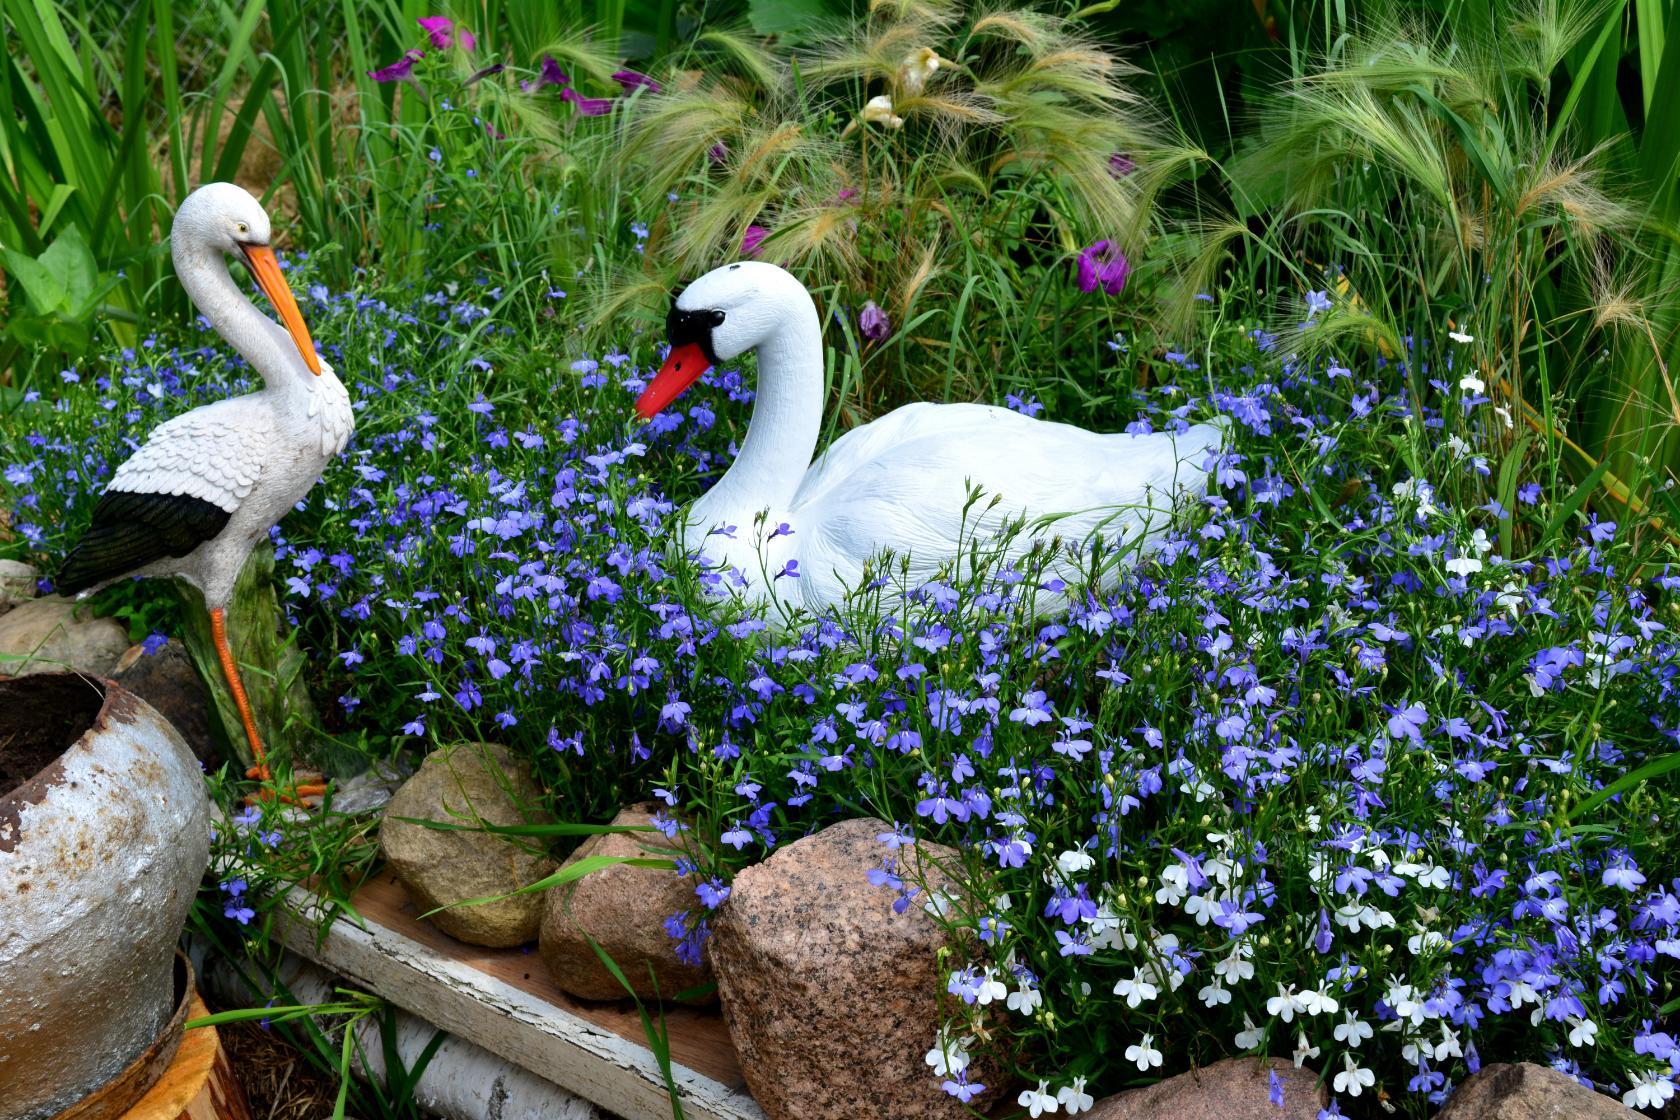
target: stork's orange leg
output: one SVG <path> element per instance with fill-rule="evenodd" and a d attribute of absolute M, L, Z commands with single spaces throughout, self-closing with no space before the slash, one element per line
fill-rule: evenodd
<path fill-rule="evenodd" d="M 266 762 L 266 756 L 232 652 L 227 640 L 224 608 L 217 608 L 210 611 L 213 641 L 224 673 L 238 708 L 256 763 L 246 771 L 246 777 L 267 781 L 273 776 Z M 319 796 L 325 792 L 325 784 L 317 781 L 294 786 L 293 796 L 283 796 L 283 800 L 294 801 L 311 796 Z"/>

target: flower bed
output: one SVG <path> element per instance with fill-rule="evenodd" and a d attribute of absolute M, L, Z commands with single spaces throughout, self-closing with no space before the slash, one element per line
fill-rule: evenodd
<path fill-rule="evenodd" d="M 1250 1050 L 1320 1067 L 1344 1106 L 1385 1098 L 1419 1112 L 1484 1061 L 1537 1058 L 1639 1106 L 1667 1099 L 1674 1045 L 1663 1029 L 1680 942 L 1671 792 L 1627 778 L 1667 758 L 1677 721 L 1676 650 L 1664 622 L 1675 577 L 1650 563 L 1668 544 L 1648 526 L 1625 530 L 1581 509 L 1555 479 L 1493 473 L 1473 448 L 1499 436 L 1501 421 L 1473 378 L 1439 377 L 1453 351 L 1419 343 L 1409 366 L 1278 363 L 1261 332 L 1215 332 L 1198 358 L 1138 359 L 1188 386 L 1215 370 L 1208 391 L 1141 393 L 1112 426 L 1147 430 L 1223 413 L 1234 431 L 1211 497 L 1112 589 L 1054 586 L 1036 568 L 987 563 L 926 586 L 900 587 L 891 562 L 832 619 L 767 619 L 709 601 L 728 581 L 668 551 L 672 512 L 725 464 L 751 398 L 738 371 L 714 373 L 686 407 L 639 429 L 626 420 L 646 365 L 621 354 L 551 361 L 489 312 L 484 292 L 387 300 L 308 289 L 310 322 L 358 401 L 357 441 L 277 539 L 286 604 L 332 700 L 327 727 L 382 754 L 458 738 L 506 741 L 532 758 L 563 819 L 601 820 L 652 788 L 690 842 L 694 905 L 667 923 L 688 954 L 699 953 L 733 871 L 838 816 L 877 815 L 900 824 L 883 835 L 877 884 L 962 931 L 948 986 L 958 1012 L 929 1043 L 929 1075 L 959 1098 L 976 1092 L 967 1065 L 984 1049 L 1024 1084 L 1023 1107 L 1077 1111 L 1089 1095 Z M 55 555 L 133 430 L 245 384 L 217 352 L 152 343 L 125 357 L 121 376 L 31 415 L 36 429 L 7 453 L 8 504 L 31 547 Z M 930 896 L 895 864 L 894 849 L 911 834 L 960 848 L 962 891 Z"/>

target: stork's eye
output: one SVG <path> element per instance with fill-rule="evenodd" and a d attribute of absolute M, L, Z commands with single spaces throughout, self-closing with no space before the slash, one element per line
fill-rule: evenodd
<path fill-rule="evenodd" d="M 713 310 L 708 313 L 707 320 L 709 325 L 713 327 L 719 326 L 724 322 L 726 317 L 725 312 L 718 310 Z"/>

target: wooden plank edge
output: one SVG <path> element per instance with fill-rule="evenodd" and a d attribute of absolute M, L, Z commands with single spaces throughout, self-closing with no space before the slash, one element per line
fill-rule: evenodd
<path fill-rule="evenodd" d="M 292 887 L 276 920 L 274 933 L 289 950 L 368 988 L 408 1011 L 629 1120 L 664 1120 L 672 1115 L 670 1099 L 655 1056 L 648 1047 L 629 1040 L 371 920 L 364 927 L 347 915 L 334 922 L 324 939 L 317 941 L 319 899 L 303 887 Z M 714 1120 L 766 1120 L 752 1097 L 674 1061 L 670 1069 L 686 1115 Z"/>

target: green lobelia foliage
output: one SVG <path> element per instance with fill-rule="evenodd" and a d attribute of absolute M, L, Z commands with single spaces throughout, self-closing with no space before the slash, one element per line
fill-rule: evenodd
<path fill-rule="evenodd" d="M 740 36 L 714 31 L 702 36 L 692 57 L 700 76 L 677 76 L 664 96 L 642 99 L 627 129 L 628 160 L 645 183 L 644 213 L 677 199 L 653 224 L 644 269 L 606 305 L 609 314 L 631 295 L 665 292 L 677 280 L 749 254 L 793 269 L 844 324 L 852 359 L 841 394 L 867 411 L 907 396 L 1001 395 L 998 374 L 1035 363 L 1050 370 L 1078 349 L 1115 333 L 1109 301 L 1082 299 L 1071 283 L 1074 259 L 1084 246 L 1108 239 L 1136 260 L 1150 241 L 1155 198 L 1201 156 L 1172 140 L 1169 128 L 1129 85 L 1136 70 L 1064 20 L 1031 10 L 970 10 L 958 3 L 881 2 L 807 51 L 774 52 Z M 875 300 L 894 324 L 893 337 L 872 348 L 863 346 L 853 325 L 865 300 Z"/>
<path fill-rule="evenodd" d="M 1495 452 L 1526 449 L 1558 468 L 1590 476 L 1606 497 L 1642 514 L 1653 497 L 1661 502 L 1664 460 L 1680 461 L 1674 397 L 1664 361 L 1672 339 L 1672 160 L 1666 177 L 1626 157 L 1626 135 L 1608 123 L 1601 66 L 1614 70 L 1614 38 L 1634 6 L 1568 6 L 1537 0 L 1500 4 L 1491 25 L 1464 17 L 1429 26 L 1381 11 L 1300 70 L 1268 108 L 1246 151 L 1229 169 L 1239 209 L 1283 222 L 1287 238 L 1311 248 L 1298 268 L 1306 285 L 1335 292 L 1335 306 L 1286 351 L 1311 353 L 1317 344 L 1362 339 L 1392 357 L 1404 338 L 1466 337 L 1449 380 L 1469 375 L 1483 381 L 1506 417 L 1504 427 L 1483 433 Z M 1418 401 L 1444 372 L 1413 365 L 1409 387 Z M 1664 141 L 1646 136 L 1654 154 Z"/>

